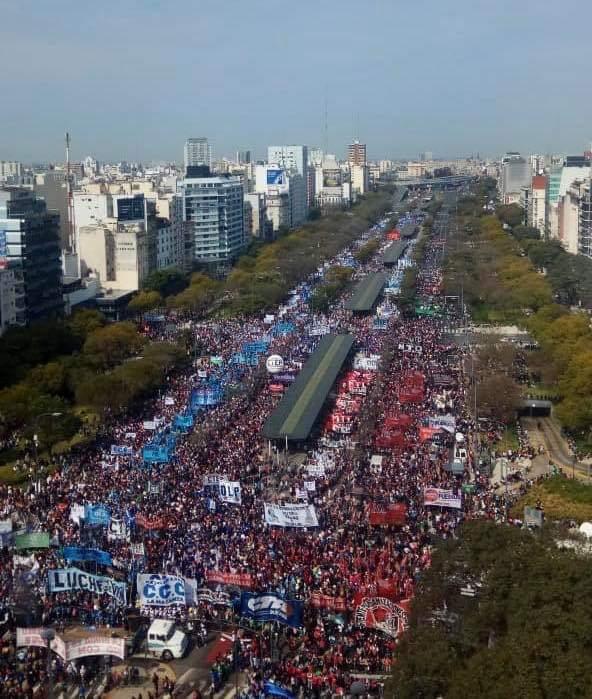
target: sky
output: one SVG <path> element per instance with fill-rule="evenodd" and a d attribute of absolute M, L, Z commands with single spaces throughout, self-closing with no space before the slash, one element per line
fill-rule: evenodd
<path fill-rule="evenodd" d="M 0 7 L 0 62 L 1 66 L 0 160 L 62 161 L 64 132 L 70 131 L 74 161 L 90 154 L 102 161 L 181 161 L 186 137 L 208 136 L 215 156 L 233 155 L 237 149 L 250 149 L 255 157 L 264 158 L 267 145 L 301 144 L 324 147 L 326 103 L 328 151 L 343 157 L 347 143 L 356 137 L 367 144 L 369 159 L 417 157 L 420 152 L 432 151 L 436 157 L 453 157 L 479 153 L 492 156 L 512 149 L 524 152 L 582 152 L 592 140 L 591 40 L 592 4 L 589 0 L 573 0 L 568 4 L 554 0 L 300 0 L 279 3 L 262 0 L 104 0 L 97 2 L 61 0 L 2 0 Z"/>

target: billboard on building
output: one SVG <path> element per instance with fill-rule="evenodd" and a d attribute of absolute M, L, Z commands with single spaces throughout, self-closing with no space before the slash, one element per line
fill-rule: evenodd
<path fill-rule="evenodd" d="M 143 196 L 138 196 L 134 197 L 126 197 L 117 199 L 117 217 L 119 221 L 131 221 L 140 219 L 144 219 L 145 201 Z"/>
<path fill-rule="evenodd" d="M 267 185 L 271 185 L 278 186 L 285 184 L 285 174 L 283 170 L 279 169 L 267 169 Z"/>

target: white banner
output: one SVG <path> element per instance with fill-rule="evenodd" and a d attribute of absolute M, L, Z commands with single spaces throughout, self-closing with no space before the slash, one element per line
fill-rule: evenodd
<path fill-rule="evenodd" d="M 109 541 L 125 541 L 129 540 L 129 532 L 128 528 L 126 524 L 123 520 L 112 518 L 109 523 L 107 533 L 107 537 Z"/>
<path fill-rule="evenodd" d="M 8 519 L 1 520 L 0 523 L 0 534 L 3 534 L 12 532 L 13 527 L 13 523 L 11 518 L 6 518 Z"/>
<path fill-rule="evenodd" d="M 445 430 L 451 433 L 454 433 L 456 429 L 456 420 L 454 416 L 449 414 L 444 415 L 434 416 L 428 418 L 428 426 L 431 427 Z"/>
<path fill-rule="evenodd" d="M 316 485 L 314 480 L 307 480 L 309 481 L 304 481 L 304 489 L 309 492 L 313 492 L 316 491 Z"/>
<path fill-rule="evenodd" d="M 205 474 L 203 482 L 204 488 L 212 489 L 218 497 L 220 501 L 235 504 L 241 504 L 241 487 L 240 482 L 227 480 L 227 476 L 215 474 Z"/>
<path fill-rule="evenodd" d="M 78 640 L 66 641 L 56 635 L 51 642 L 51 649 L 66 662 L 83 657 L 99 655 L 109 655 L 117 657 L 123 660 L 125 656 L 125 639 L 105 636 L 92 636 Z M 43 637 L 44 627 L 25 628 L 17 627 L 16 634 L 16 647 L 30 647 L 30 646 L 47 648 L 47 642 Z"/>
<path fill-rule="evenodd" d="M 424 506 L 433 506 L 448 507 L 457 509 L 461 509 L 462 505 L 460 491 L 457 495 L 451 489 L 443 489 L 435 487 L 428 487 L 424 489 Z"/>
<path fill-rule="evenodd" d="M 164 404 L 167 406 L 174 406 L 175 404 L 175 402 L 174 398 L 170 396 L 166 396 L 164 399 Z"/>
<path fill-rule="evenodd" d="M 73 590 L 78 590 L 87 591 L 97 595 L 106 594 L 116 599 L 119 604 L 126 605 L 126 584 L 104 576 L 94 575 L 73 567 L 62 569 L 54 569 L 48 570 L 48 585 L 49 591 L 56 593 Z"/>
<path fill-rule="evenodd" d="M 125 434 L 125 438 L 128 439 L 135 439 L 136 437 L 136 432 L 126 432 Z"/>
<path fill-rule="evenodd" d="M 186 598 L 185 581 L 183 577 L 171 575 L 149 574 L 137 574 L 137 591 L 139 600 L 141 605 L 154 606 L 167 606 L 173 604 L 186 604 Z"/>
<path fill-rule="evenodd" d="M 325 464 L 308 464 L 306 467 L 309 476 L 318 477 L 325 477 Z"/>
<path fill-rule="evenodd" d="M 80 524 L 80 519 L 84 519 L 85 513 L 85 509 L 84 505 L 80 504 L 72 504 L 70 511 L 70 520 L 77 524 Z"/>
<path fill-rule="evenodd" d="M 151 431 L 156 429 L 156 423 L 153 419 L 152 421 L 144 421 L 143 424 L 143 429 L 145 430 L 149 430 Z"/>
<path fill-rule="evenodd" d="M 283 506 L 269 503 L 264 503 L 264 515 L 266 523 L 273 526 L 288 527 L 314 527 L 318 526 L 318 520 L 314 505 L 298 504 L 291 504 Z"/>

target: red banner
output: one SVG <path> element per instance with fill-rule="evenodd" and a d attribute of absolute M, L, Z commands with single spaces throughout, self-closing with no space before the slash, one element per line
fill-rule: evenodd
<path fill-rule="evenodd" d="M 356 595 L 355 624 L 358 626 L 382 631 L 390 636 L 395 637 L 407 628 L 408 624 L 408 600 L 403 601 L 396 603 L 385 597 L 378 596 L 374 597 L 367 597 Z"/>
<path fill-rule="evenodd" d="M 369 522 L 371 526 L 386 525 L 401 525 L 405 524 L 408 509 L 406 503 L 392 503 L 385 507 L 374 504 L 371 505 L 369 512 Z"/>
<path fill-rule="evenodd" d="M 322 594 L 318 592 L 313 592 L 309 600 L 311 605 L 317 608 L 331 609 L 337 611 L 346 611 L 347 609 L 346 599 L 342 597 L 334 597 Z"/>
<path fill-rule="evenodd" d="M 159 529 L 163 529 L 167 527 L 167 521 L 165 517 L 159 516 L 148 517 L 141 514 L 136 515 L 136 524 L 141 527 L 145 529 L 149 529 L 154 530 Z"/>
<path fill-rule="evenodd" d="M 439 428 L 421 426 L 419 429 L 419 437 L 421 443 L 431 438 L 440 431 Z"/>
<path fill-rule="evenodd" d="M 206 581 L 209 582 L 242 587 L 252 587 L 253 582 L 251 574 L 240 574 L 224 573 L 217 571 L 207 571 L 205 577 Z"/>

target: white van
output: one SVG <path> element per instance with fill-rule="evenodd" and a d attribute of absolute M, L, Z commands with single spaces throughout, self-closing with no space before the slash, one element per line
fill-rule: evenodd
<path fill-rule="evenodd" d="M 152 653 L 165 660 L 178 659 L 183 657 L 189 645 L 189 640 L 187 636 L 184 632 L 177 628 L 173 621 L 160 619 L 155 619 L 151 624 L 147 633 L 147 650 Z"/>

